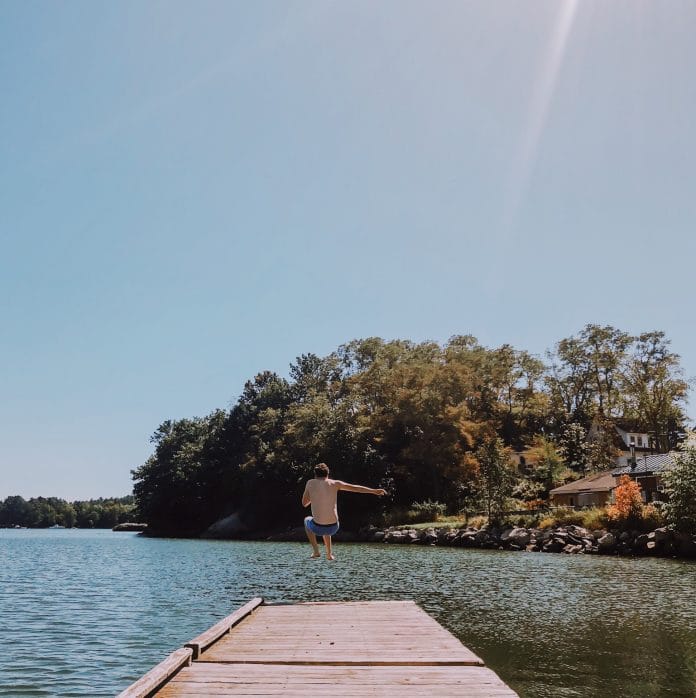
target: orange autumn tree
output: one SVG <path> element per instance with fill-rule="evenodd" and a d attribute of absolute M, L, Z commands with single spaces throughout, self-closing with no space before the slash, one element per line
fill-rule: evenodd
<path fill-rule="evenodd" d="M 633 480 L 627 475 L 622 475 L 615 490 L 615 499 L 614 504 L 607 507 L 607 512 L 610 518 L 614 520 L 623 521 L 639 518 L 642 514 L 643 504 L 640 487 L 637 482 Z"/>

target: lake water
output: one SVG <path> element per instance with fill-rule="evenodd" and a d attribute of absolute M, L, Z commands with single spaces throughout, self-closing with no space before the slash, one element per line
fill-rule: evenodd
<path fill-rule="evenodd" d="M 696 696 L 696 564 L 682 561 L 479 551 L 436 547 L 338 544 L 336 563 L 308 559 L 309 547 L 290 543 L 234 542 L 152 539 L 129 533 L 71 530 L 0 530 L 0 696 L 113 696 L 177 648 L 252 597 L 260 595 L 271 601 L 378 599 L 413 599 L 473 650 L 522 696 L 558 698 L 569 696 Z"/>

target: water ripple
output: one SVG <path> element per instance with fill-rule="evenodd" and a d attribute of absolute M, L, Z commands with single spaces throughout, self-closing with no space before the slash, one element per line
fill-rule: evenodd
<path fill-rule="evenodd" d="M 0 696 L 113 696 L 172 651 L 253 596 L 261 595 L 272 601 L 380 599 L 413 598 L 477 653 L 521 694 L 538 698 L 560 698 L 580 696 L 693 696 L 696 677 L 696 565 L 686 562 L 511 553 L 400 546 L 340 545 L 338 563 L 308 560 L 306 548 L 296 544 L 148 539 L 127 532 L 50 530 L 46 531 L 0 531 L 0 625 L 5 642 L 0 662 Z"/>

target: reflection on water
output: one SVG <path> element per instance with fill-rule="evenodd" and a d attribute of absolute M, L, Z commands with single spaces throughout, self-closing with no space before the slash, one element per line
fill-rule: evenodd
<path fill-rule="evenodd" d="M 523 696 L 553 697 L 578 696 L 696 696 L 696 564 L 656 559 L 626 559 L 403 546 L 338 545 L 336 563 L 308 559 L 309 548 L 298 544 L 147 539 L 134 534 L 76 530 L 10 531 L 0 531 L 0 622 L 4 646 L 0 659 L 0 696 L 107 696 L 114 695 L 175 649 L 256 594 L 275 601 L 413 598 L 472 649 Z"/>

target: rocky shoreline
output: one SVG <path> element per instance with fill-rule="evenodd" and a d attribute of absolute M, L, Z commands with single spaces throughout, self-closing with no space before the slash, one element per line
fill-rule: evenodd
<path fill-rule="evenodd" d="M 485 525 L 479 528 L 444 525 L 417 529 L 404 526 L 381 528 L 369 526 L 353 531 L 343 529 L 333 538 L 338 542 L 361 542 L 397 545 L 422 545 L 479 549 L 552 553 L 666 557 L 696 559 L 696 535 L 672 531 L 666 527 L 660 527 L 648 532 L 636 530 L 610 529 L 590 530 L 577 525 L 560 525 L 549 528 L 524 527 L 508 525 L 497 526 Z M 235 514 L 217 522 L 197 537 L 206 539 L 290 542 L 307 542 L 304 527 L 299 526 L 281 530 L 251 530 L 244 526 L 239 516 Z M 158 532 L 145 528 L 142 534 L 159 537 Z M 139 530 L 132 528 L 123 528 L 120 530 Z"/>
<path fill-rule="evenodd" d="M 132 532 L 134 531 L 143 532 L 147 530 L 147 524 L 143 523 L 127 522 L 125 523 L 118 524 L 112 528 L 112 531 L 119 532 Z"/>
<path fill-rule="evenodd" d="M 664 527 L 645 533 L 639 531 L 603 530 L 592 531 L 576 525 L 570 525 L 544 529 L 534 528 L 485 526 L 478 529 L 472 528 L 433 527 L 419 530 L 411 528 L 393 527 L 382 529 L 370 526 L 355 533 L 339 532 L 336 541 L 355 542 L 367 542 L 402 545 L 408 544 L 516 551 L 574 554 L 586 554 L 696 558 L 696 536 L 672 531 Z M 303 528 L 295 528 L 284 532 L 265 536 L 265 540 L 282 541 L 298 541 L 305 540 Z"/>

